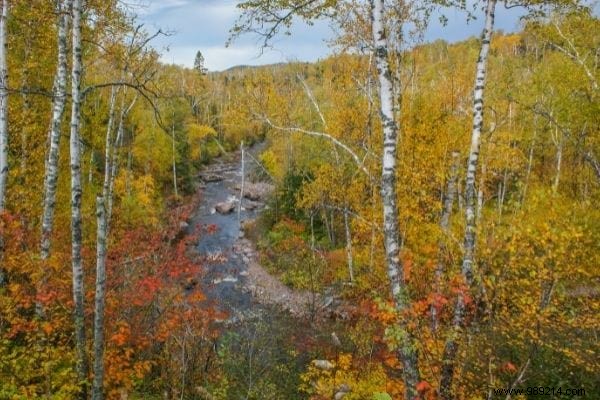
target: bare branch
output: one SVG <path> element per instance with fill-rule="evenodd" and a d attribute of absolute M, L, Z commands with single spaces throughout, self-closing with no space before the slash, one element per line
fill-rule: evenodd
<path fill-rule="evenodd" d="M 357 166 L 369 179 L 369 180 L 373 180 L 373 178 L 369 171 L 363 163 L 359 156 L 348 146 L 344 143 L 340 141 L 336 138 L 326 133 L 314 131 L 306 130 L 301 128 L 293 127 L 281 127 L 276 125 L 271 122 L 269 118 L 263 116 L 259 118 L 267 123 L 271 127 L 274 129 L 286 132 L 294 132 L 301 133 L 307 135 L 326 139 L 342 149 L 351 156 Z"/>

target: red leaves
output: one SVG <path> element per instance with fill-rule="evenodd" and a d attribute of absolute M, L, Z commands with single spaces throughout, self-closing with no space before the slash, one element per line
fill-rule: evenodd
<path fill-rule="evenodd" d="M 422 393 L 427 391 L 431 389 L 431 385 L 426 381 L 421 381 L 417 383 L 415 387 L 419 393 L 423 394 Z"/>
<path fill-rule="evenodd" d="M 513 373 L 517 371 L 517 367 L 512 363 L 509 361 L 507 361 L 507 362 L 503 364 L 502 369 L 507 372 L 509 373 Z"/>
<path fill-rule="evenodd" d="M 131 334 L 129 325 L 124 322 L 120 322 L 122 323 L 119 323 L 117 328 L 117 332 L 115 333 L 110 337 L 110 341 L 117 345 L 118 346 L 122 346 L 126 344 Z"/>

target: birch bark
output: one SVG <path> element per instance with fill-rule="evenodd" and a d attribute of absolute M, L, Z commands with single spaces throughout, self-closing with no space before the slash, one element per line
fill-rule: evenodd
<path fill-rule="evenodd" d="M 58 60 L 54 83 L 52 107 L 52 113 L 49 136 L 50 138 L 50 146 L 45 165 L 44 193 L 42 223 L 41 252 L 41 260 L 47 260 L 50 254 L 51 238 L 53 228 L 53 222 L 56 199 L 58 172 L 59 149 L 61 132 L 61 123 L 64 111 L 66 101 L 67 73 L 67 34 L 68 16 L 71 0 L 64 0 L 57 4 L 58 19 L 57 24 L 58 52 L 57 50 Z"/>
<path fill-rule="evenodd" d="M 8 175 L 8 78 L 7 55 L 7 33 L 8 11 L 8 0 L 3 0 L 0 16 L 0 215 L 4 212 L 5 208 L 6 186 Z M 6 283 L 7 277 L 5 271 L 0 263 L 0 287 Z M 4 238 L 0 235 L 0 262 L 4 247 Z"/>
<path fill-rule="evenodd" d="M 82 240 L 82 226 L 81 199 L 82 195 L 81 180 L 80 108 L 81 104 L 81 85 L 82 63 L 81 32 L 83 0 L 72 0 L 72 88 L 71 92 L 72 98 L 70 144 L 71 195 L 71 219 L 72 241 L 72 273 L 73 287 L 75 336 L 77 355 L 77 370 L 79 381 L 83 385 L 80 394 L 81 399 L 87 399 L 87 379 L 88 363 L 86 351 L 86 339 L 84 313 L 84 275 L 81 252 Z"/>
<path fill-rule="evenodd" d="M 466 225 L 464 239 L 464 253 L 461 271 L 467 288 L 471 288 L 473 281 L 473 270 L 476 236 L 476 209 L 477 195 L 475 185 L 476 173 L 480 148 L 482 127 L 483 123 L 484 93 L 486 78 L 486 71 L 491 39 L 494 27 L 494 16 L 496 4 L 496 0 L 486 0 L 485 24 L 482 34 L 480 51 L 476 66 L 476 74 L 473 98 L 473 125 L 469 158 L 467 169 L 465 194 L 466 212 Z M 440 384 L 440 397 L 446 400 L 453 399 L 452 387 L 455 365 L 455 361 L 458 350 L 458 338 L 465 320 L 466 308 L 464 294 L 460 294 L 457 299 L 451 331 L 444 347 L 442 368 Z"/>
<path fill-rule="evenodd" d="M 383 206 L 384 240 L 386 256 L 387 272 L 393 298 L 397 312 L 401 315 L 408 307 L 410 302 L 409 295 L 404 278 L 403 266 L 400 257 L 400 236 L 398 222 L 399 216 L 396 191 L 396 160 L 398 141 L 398 128 L 394 114 L 394 97 L 393 80 L 388 58 L 388 47 L 384 24 L 384 0 L 370 0 L 371 6 L 371 17 L 376 67 L 379 85 L 380 108 L 383 130 L 383 143 L 381 193 Z M 405 385 L 406 399 L 414 399 L 419 395 L 415 387 L 420 380 L 417 352 L 413 338 L 407 328 L 407 323 L 401 318 L 398 328 L 401 341 L 399 345 L 398 354 L 403 366 L 403 377 Z M 398 101 L 398 107 L 401 102 L 401 97 L 399 92 Z"/>
<path fill-rule="evenodd" d="M 173 113 L 172 134 L 172 171 L 173 179 L 174 193 L 176 198 L 178 198 L 177 174 L 176 169 L 176 155 L 175 134 L 175 116 Z"/>
<path fill-rule="evenodd" d="M 112 134 L 115 116 L 116 98 L 118 94 L 118 90 L 113 86 L 111 90 L 111 94 L 109 106 L 109 115 L 105 140 L 105 162 L 103 186 L 103 198 L 106 203 L 111 195 L 110 191 L 111 187 L 112 165 L 114 161 L 113 158 L 113 146 L 116 146 L 116 140 L 112 141 Z"/>
<path fill-rule="evenodd" d="M 104 315 L 105 311 L 106 259 L 106 249 L 107 227 L 106 213 L 104 199 L 101 197 L 97 197 L 96 202 L 97 230 L 97 249 L 96 272 L 95 313 L 94 311 L 94 341 L 93 345 L 94 351 L 94 377 L 92 395 L 92 400 L 100 400 L 104 399 L 103 392 L 104 366 Z"/>
<path fill-rule="evenodd" d="M 6 192 L 8 173 L 8 77 L 7 54 L 8 50 L 7 41 L 8 5 L 8 0 L 3 0 L 0 16 L 0 213 L 5 210 Z"/>

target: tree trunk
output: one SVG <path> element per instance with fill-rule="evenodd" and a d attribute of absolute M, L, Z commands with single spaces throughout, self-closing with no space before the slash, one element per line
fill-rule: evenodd
<path fill-rule="evenodd" d="M 486 7 L 485 25 L 482 35 L 479 57 L 477 61 L 475 85 L 473 99 L 473 126 L 470 151 L 466 179 L 466 224 L 464 240 L 464 253 L 461 271 L 466 285 L 466 290 L 472 286 L 473 280 L 473 270 L 476 235 L 476 206 L 477 196 L 475 188 L 475 182 L 481 138 L 481 134 L 483 123 L 484 93 L 486 78 L 486 70 L 491 38 L 494 27 L 494 16 L 496 4 L 496 0 L 488 0 Z M 452 387 L 455 365 L 455 361 L 458 350 L 458 338 L 464 322 L 466 313 L 465 294 L 459 294 L 454 313 L 452 328 L 444 347 L 440 386 L 440 394 L 442 399 L 453 399 Z"/>
<path fill-rule="evenodd" d="M 241 216 L 242 204 L 244 195 L 245 177 L 245 153 L 243 141 L 242 141 L 240 145 L 241 157 L 241 178 L 240 195 L 238 209 L 238 222 L 241 223 Z"/>
<path fill-rule="evenodd" d="M 175 124 L 174 115 L 173 113 L 172 132 L 172 170 L 173 178 L 174 192 L 176 199 L 178 196 L 177 178 L 176 167 L 176 156 L 175 135 Z"/>
<path fill-rule="evenodd" d="M 110 191 L 111 187 L 112 165 L 114 161 L 112 157 L 113 155 L 113 147 L 116 146 L 116 140 L 112 141 L 112 132 L 114 123 L 116 98 L 119 91 L 113 86 L 111 90 L 111 94 L 109 106 L 109 115 L 105 140 L 105 161 L 103 187 L 103 194 L 102 194 L 105 204 L 111 196 Z M 105 213 L 106 211 L 106 205 L 105 208 Z"/>
<path fill-rule="evenodd" d="M 8 176 L 8 80 L 7 53 L 8 50 L 7 41 L 8 0 L 3 0 L 0 18 L 0 216 L 5 210 L 6 185 Z M 0 287 L 6 283 L 7 279 L 6 273 L 1 264 L 0 265 Z M 0 235 L 0 263 L 2 259 L 2 255 L 4 248 L 4 238 Z"/>
<path fill-rule="evenodd" d="M 435 273 L 435 288 L 437 296 L 441 294 L 441 284 L 443 275 L 446 268 L 445 260 L 447 251 L 447 247 L 446 242 L 450 227 L 450 220 L 456 195 L 457 188 L 456 184 L 458 172 L 459 154 L 457 151 L 453 151 L 450 173 L 448 178 L 446 191 L 444 197 L 442 214 L 440 220 L 440 227 L 442 235 L 438 245 L 438 262 Z M 436 303 L 431 306 L 432 325 L 433 331 L 437 330 L 438 324 L 438 317 Z"/>
<path fill-rule="evenodd" d="M 559 186 L 562 166 L 563 144 L 562 135 L 558 140 L 556 145 L 557 149 L 556 154 L 556 171 L 555 176 L 553 181 L 552 190 L 555 195 L 558 190 Z M 558 128 L 555 129 L 558 131 Z M 557 135 L 558 137 L 558 132 Z"/>
<path fill-rule="evenodd" d="M 94 341 L 93 345 L 94 351 L 94 377 L 92 395 L 93 400 L 103 400 L 104 356 L 104 323 L 105 301 L 106 270 L 105 266 L 106 260 L 107 221 L 104 200 L 102 197 L 97 197 L 96 204 L 97 226 L 97 250 L 96 273 L 95 309 L 94 328 Z"/>
<path fill-rule="evenodd" d="M 0 18 L 0 213 L 4 212 L 5 208 L 7 179 L 8 177 L 8 72 L 7 59 L 8 55 L 7 36 L 8 10 L 8 0 L 3 0 Z"/>
<path fill-rule="evenodd" d="M 349 211 L 347 205 L 344 209 L 344 221 L 346 240 L 346 246 L 347 260 L 349 275 L 350 282 L 354 282 L 353 254 L 351 233 L 349 217 Z"/>
<path fill-rule="evenodd" d="M 47 260 L 50 254 L 51 239 L 53 228 L 53 222 L 56 200 L 57 181 L 59 170 L 58 162 L 59 158 L 59 151 L 61 132 L 61 123 L 64 112 L 67 93 L 66 94 L 67 80 L 67 36 L 68 14 L 70 6 L 70 0 L 59 1 L 57 6 L 58 18 L 57 30 L 58 46 L 58 60 L 54 83 L 53 99 L 52 104 L 52 115 L 49 134 L 50 140 L 50 144 L 45 167 L 44 192 L 42 222 L 41 250 L 40 254 L 42 261 Z"/>
<path fill-rule="evenodd" d="M 75 336 L 77 355 L 77 374 L 81 386 L 80 399 L 87 399 L 87 382 L 88 363 L 86 351 L 86 341 L 84 311 L 84 273 L 81 254 L 82 238 L 82 219 L 81 206 L 82 196 L 81 179 L 80 118 L 82 59 L 81 36 L 82 0 L 73 0 L 72 9 L 72 18 L 73 22 L 72 31 L 72 98 L 70 144 L 71 195 L 71 219 L 72 241 L 72 262 L 74 310 Z"/>
<path fill-rule="evenodd" d="M 384 0 L 371 0 L 372 28 L 376 66 L 379 84 L 380 108 L 383 130 L 383 143 L 381 193 L 383 206 L 384 241 L 386 255 L 387 273 L 396 310 L 400 315 L 399 334 L 402 338 L 398 352 L 399 358 L 403 365 L 403 377 L 405 385 L 405 399 L 415 399 L 418 395 L 416 386 L 420 379 L 420 375 L 418 367 L 418 356 L 414 340 L 407 328 L 407 324 L 402 314 L 409 306 L 410 302 L 409 295 L 404 278 L 403 266 L 400 257 L 400 236 L 398 223 L 399 213 L 397 204 L 396 185 L 396 159 L 398 140 L 398 128 L 394 114 L 394 91 L 387 51 L 387 41 L 384 25 Z"/>
<path fill-rule="evenodd" d="M 125 119 L 137 101 L 137 95 L 126 109 L 122 109 L 120 114 L 117 135 L 112 151 L 111 161 L 112 159 L 111 168 L 111 172 L 109 182 L 108 196 L 105 200 L 107 206 L 106 210 L 107 230 L 109 230 L 111 218 L 112 217 L 113 201 L 114 184 L 118 170 L 118 161 L 117 146 L 121 147 L 124 135 L 124 123 Z"/>

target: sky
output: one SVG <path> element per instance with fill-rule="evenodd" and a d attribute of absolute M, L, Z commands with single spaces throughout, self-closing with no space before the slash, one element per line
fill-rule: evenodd
<path fill-rule="evenodd" d="M 172 33 L 169 37 L 161 37 L 153 42 L 155 47 L 163 53 L 161 61 L 191 67 L 197 51 L 201 51 L 205 59 L 205 66 L 211 71 L 219 71 L 238 65 L 257 65 L 291 61 L 315 61 L 331 53 L 325 41 L 333 36 L 333 31 L 325 21 L 320 21 L 311 26 L 307 26 L 299 22 L 294 24 L 291 36 L 280 35 L 273 41 L 273 49 L 265 50 L 261 55 L 259 39 L 255 36 L 246 35 L 238 39 L 229 47 L 225 47 L 229 32 L 239 14 L 236 5 L 239 0 L 141 0 L 136 5 L 135 10 L 148 31 L 152 32 L 159 28 Z M 425 36 L 426 42 L 441 38 L 451 42 L 461 40 L 481 33 L 483 21 L 483 14 L 476 14 L 478 19 L 467 24 L 465 15 L 455 10 L 447 10 L 443 12 L 448 21 L 446 26 L 441 25 L 438 18 L 434 16 Z M 507 32 L 519 30 L 519 9 L 506 10 L 499 5 L 496 14 L 496 27 Z"/>

